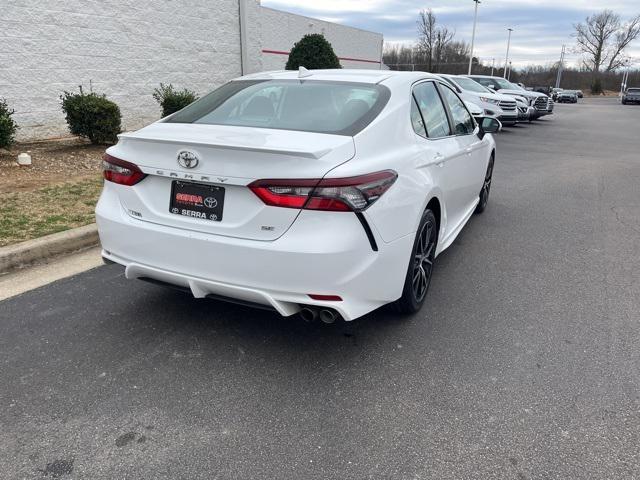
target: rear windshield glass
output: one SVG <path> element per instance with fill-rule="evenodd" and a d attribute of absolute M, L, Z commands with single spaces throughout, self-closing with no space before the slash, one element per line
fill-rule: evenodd
<path fill-rule="evenodd" d="M 309 80 L 242 80 L 228 83 L 166 119 L 165 122 L 241 126 L 314 132 L 353 136 L 367 126 L 380 112 L 388 101 L 391 92 L 385 87 L 373 84 Z"/>
<path fill-rule="evenodd" d="M 629 88 L 628 91 L 628 93 L 640 93 L 640 88 Z"/>

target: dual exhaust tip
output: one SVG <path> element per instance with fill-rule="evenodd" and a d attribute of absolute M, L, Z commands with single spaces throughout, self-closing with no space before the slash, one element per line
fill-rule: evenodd
<path fill-rule="evenodd" d="M 332 324 L 341 317 L 337 312 L 331 309 L 321 308 L 320 309 L 306 306 L 301 309 L 300 314 L 301 318 L 306 322 L 311 323 L 319 318 L 323 323 L 328 324 Z"/>

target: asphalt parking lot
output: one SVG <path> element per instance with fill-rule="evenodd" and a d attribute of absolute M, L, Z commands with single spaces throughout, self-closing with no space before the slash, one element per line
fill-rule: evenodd
<path fill-rule="evenodd" d="M 555 114 L 532 124 L 511 128 L 497 136 L 498 151 L 490 204 L 484 215 L 474 217 L 451 248 L 439 257 L 427 305 L 419 314 L 406 320 L 385 309 L 350 324 L 322 325 L 189 296 L 147 284 L 126 281 L 117 265 L 101 267 L 0 302 L 0 468 L 2 478 L 166 479 L 640 479 L 640 107 L 622 106 L 612 99 L 587 99 L 576 105 L 557 105 Z"/>

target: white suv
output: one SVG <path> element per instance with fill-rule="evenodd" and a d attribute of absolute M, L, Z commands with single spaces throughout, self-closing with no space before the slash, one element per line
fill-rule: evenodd
<path fill-rule="evenodd" d="M 487 88 L 481 85 L 475 81 L 465 77 L 441 74 L 437 75 L 451 85 L 465 101 L 473 103 L 483 108 L 485 115 L 495 117 L 504 125 L 514 125 L 518 119 L 518 114 L 516 102 L 513 97 L 492 92 Z"/>
<path fill-rule="evenodd" d="M 472 75 L 468 77 L 485 87 L 500 94 L 525 98 L 530 106 L 534 107 L 535 111 L 535 118 L 553 113 L 554 103 L 552 99 L 543 93 L 526 90 L 519 86 L 512 83 L 501 77 L 481 75 Z"/>

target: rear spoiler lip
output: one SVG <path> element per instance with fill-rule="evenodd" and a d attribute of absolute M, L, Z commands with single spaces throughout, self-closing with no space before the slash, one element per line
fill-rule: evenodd
<path fill-rule="evenodd" d="M 158 143 L 189 145 L 207 147 L 263 153 L 270 153 L 289 156 L 315 159 L 319 159 L 331 151 L 330 148 L 314 151 L 308 151 L 281 149 L 267 148 L 262 147 L 233 144 L 228 144 L 212 142 L 164 138 L 160 138 L 148 136 L 141 136 L 134 134 L 124 133 L 118 135 L 118 139 Z"/>

